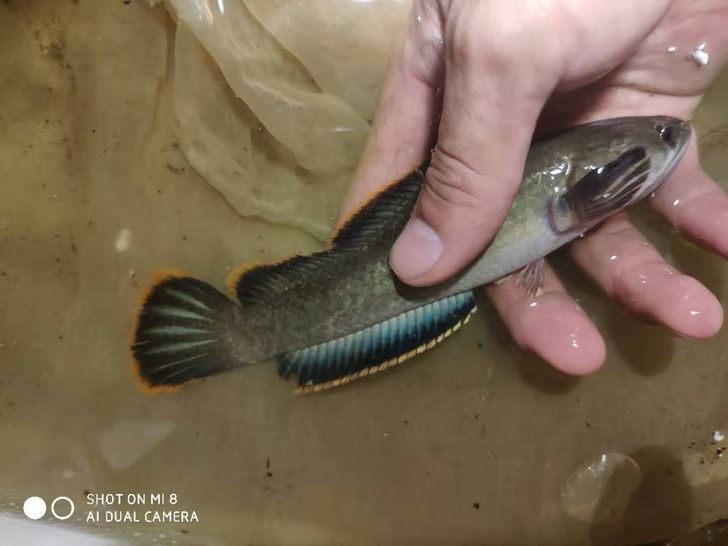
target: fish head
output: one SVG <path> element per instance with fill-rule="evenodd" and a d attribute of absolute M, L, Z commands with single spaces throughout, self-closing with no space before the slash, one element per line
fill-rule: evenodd
<path fill-rule="evenodd" d="M 598 122 L 598 126 L 603 127 L 609 143 L 604 149 L 606 157 L 601 160 L 603 165 L 614 163 L 619 166 L 619 158 L 631 158 L 634 163 L 640 161 L 649 162 L 649 174 L 642 183 L 637 198 L 647 195 L 656 189 L 676 167 L 687 148 L 691 135 L 691 128 L 688 122 L 668 116 L 653 116 L 651 117 L 638 117 L 620 118 Z M 625 176 L 621 183 L 627 183 L 630 176 Z M 626 172 L 630 170 L 626 165 L 622 165 Z"/>
<path fill-rule="evenodd" d="M 691 135 L 690 123 L 671 117 L 661 116 L 608 119 L 574 128 L 568 135 L 568 149 L 573 151 L 568 160 L 570 171 L 564 192 L 557 196 L 552 204 L 552 222 L 556 231 L 561 232 L 574 229 L 583 230 L 626 208 L 655 191 L 667 178 L 675 168 L 686 151 Z"/>

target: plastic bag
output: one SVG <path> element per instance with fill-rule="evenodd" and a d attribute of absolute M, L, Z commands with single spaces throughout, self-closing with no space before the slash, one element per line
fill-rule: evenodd
<path fill-rule="evenodd" d="M 394 43 L 393 33 L 382 29 L 405 25 L 406 2 L 390 1 L 366 9 L 351 2 L 337 1 L 338 10 L 318 0 L 302 4 L 231 0 L 168 0 L 178 19 L 175 59 L 175 107 L 180 124 L 180 142 L 189 161 L 242 215 L 259 215 L 272 221 L 290 223 L 322 239 L 327 235 L 369 132 L 369 124 L 386 68 L 386 59 Z M 372 23 L 386 12 L 390 5 L 392 20 L 375 33 L 370 32 Z M 366 59 L 364 70 L 359 68 L 354 59 Z"/>

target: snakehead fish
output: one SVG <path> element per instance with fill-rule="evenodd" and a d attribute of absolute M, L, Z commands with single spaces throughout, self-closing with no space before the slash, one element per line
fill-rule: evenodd
<path fill-rule="evenodd" d="M 160 391 L 200 378 L 276 357 L 281 377 L 297 376 L 298 392 L 314 391 L 342 384 L 401 362 L 436 345 L 465 322 L 476 306 L 471 290 L 514 273 L 529 293 L 539 289 L 543 257 L 652 192 L 672 171 L 685 151 L 691 132 L 687 122 L 663 116 L 610 119 L 574 127 L 533 142 L 526 161 L 522 183 L 504 223 L 489 247 L 457 276 L 430 288 L 407 287 L 396 279 L 388 265 L 389 250 L 411 214 L 423 184 L 424 165 L 376 195 L 342 226 L 326 250 L 307 256 L 296 256 L 276 264 L 240 268 L 228 279 L 233 300 L 205 282 L 176 272 L 159 274 L 144 297 L 136 324 L 132 348 L 135 371 L 147 388 Z"/>

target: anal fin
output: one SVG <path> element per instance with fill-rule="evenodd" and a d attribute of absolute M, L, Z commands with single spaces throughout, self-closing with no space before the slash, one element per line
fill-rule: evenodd
<path fill-rule="evenodd" d="M 468 321 L 470 315 L 475 309 L 475 301 L 472 292 L 466 292 L 427 304 L 401 314 L 388 320 L 340 338 L 300 350 L 287 353 L 279 357 L 279 375 L 285 379 L 297 374 L 298 381 L 297 393 L 309 393 L 341 385 L 363 376 L 369 375 L 401 363 L 435 346 Z"/>

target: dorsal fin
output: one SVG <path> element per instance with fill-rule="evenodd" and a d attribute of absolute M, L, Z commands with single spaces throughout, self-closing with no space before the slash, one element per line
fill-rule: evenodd
<path fill-rule="evenodd" d="M 331 249 L 308 256 L 296 256 L 279 263 L 263 265 L 244 269 L 237 277 L 234 271 L 227 283 L 237 299 L 242 305 L 251 304 L 265 300 L 268 296 L 290 290 L 307 280 L 321 275 L 323 270 L 335 265 L 339 261 Z"/>
<path fill-rule="evenodd" d="M 297 393 L 313 392 L 340 385 L 398 364 L 435 346 L 464 324 L 475 309 L 475 301 L 471 291 L 438 300 L 408 311 L 382 322 L 348 335 L 303 349 L 284 354 L 279 357 L 279 375 L 285 379 L 293 375 L 298 377 Z"/>
<path fill-rule="evenodd" d="M 419 195 L 424 179 L 423 170 L 416 169 L 404 178 L 394 183 L 376 195 L 361 207 L 339 230 L 333 237 L 331 241 L 331 248 L 344 251 L 349 250 L 355 250 L 385 238 L 393 243 L 409 218 Z"/>
<path fill-rule="evenodd" d="M 407 221 L 416 202 L 423 180 L 422 171 L 416 170 L 378 194 L 363 206 L 337 233 L 329 249 L 309 256 L 296 256 L 280 263 L 260 266 L 252 268 L 238 268 L 230 276 L 228 284 L 240 303 L 244 305 L 260 301 L 270 295 L 289 290 L 310 278 L 319 276 L 329 268 L 335 268 L 344 259 L 349 259 L 352 252 L 363 251 L 372 248 L 380 248 L 387 251 Z"/>

